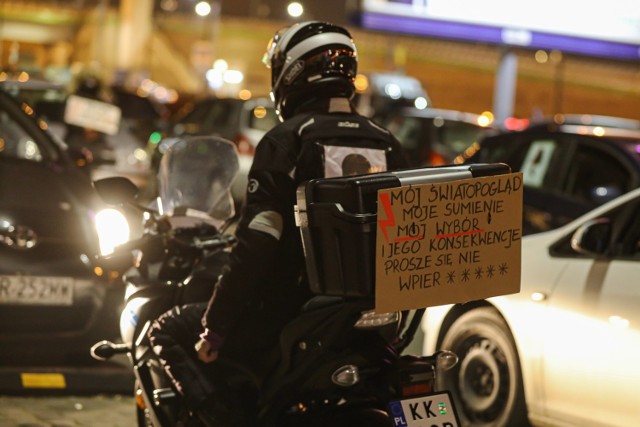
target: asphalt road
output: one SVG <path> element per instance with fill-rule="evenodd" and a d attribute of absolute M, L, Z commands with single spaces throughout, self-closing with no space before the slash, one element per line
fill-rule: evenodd
<path fill-rule="evenodd" d="M 14 396 L 0 395 L 0 427 L 129 427 L 136 426 L 135 409 L 133 397 L 124 395 L 61 396 Z"/>

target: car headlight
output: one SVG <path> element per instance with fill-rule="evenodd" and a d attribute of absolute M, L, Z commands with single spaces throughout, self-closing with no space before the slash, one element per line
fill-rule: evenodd
<path fill-rule="evenodd" d="M 95 217 L 95 225 L 99 241 L 101 255 L 107 255 L 113 253 L 115 247 L 128 241 L 130 236 L 130 228 L 128 222 L 123 213 L 116 209 L 108 208 L 98 212 Z"/>

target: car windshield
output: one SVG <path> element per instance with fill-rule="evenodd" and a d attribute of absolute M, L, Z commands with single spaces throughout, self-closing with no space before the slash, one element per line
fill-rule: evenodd
<path fill-rule="evenodd" d="M 389 130 L 401 143 L 410 156 L 417 157 L 424 161 L 428 158 L 429 151 L 436 151 L 450 161 L 456 156 L 487 133 L 488 128 L 465 121 L 448 119 L 440 116 L 430 117 L 420 117 L 397 115 L 388 120 L 385 125 Z"/>
<path fill-rule="evenodd" d="M 249 127 L 257 130 L 267 132 L 279 123 L 279 118 L 274 107 L 263 105 L 258 105 L 252 109 L 249 121 Z"/>
<path fill-rule="evenodd" d="M 29 160 L 39 162 L 43 160 L 42 153 L 38 145 L 32 136 L 26 132 L 24 128 L 14 121 L 12 117 L 4 111 L 0 111 L 0 156 Z"/>
<path fill-rule="evenodd" d="M 224 124 L 232 115 L 236 107 L 235 103 L 221 100 L 219 101 L 208 101 L 201 104 L 197 104 L 189 115 L 185 117 L 184 121 L 188 123 L 194 123 L 205 120 L 218 124 Z"/>

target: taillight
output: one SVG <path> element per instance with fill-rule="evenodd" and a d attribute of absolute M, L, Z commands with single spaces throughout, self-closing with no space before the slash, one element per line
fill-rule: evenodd
<path fill-rule="evenodd" d="M 401 393 L 401 397 L 408 397 L 420 395 L 430 393 L 433 391 L 433 381 L 426 382 L 402 386 Z"/>
<path fill-rule="evenodd" d="M 255 148 L 250 141 L 246 136 L 242 134 L 238 134 L 234 139 L 234 143 L 236 144 L 239 154 L 252 155 L 255 153 Z"/>
<path fill-rule="evenodd" d="M 513 117 L 509 117 L 504 120 L 504 127 L 508 130 L 514 131 L 523 130 L 529 125 L 529 120 L 527 119 L 520 119 Z"/>
<path fill-rule="evenodd" d="M 428 155 L 427 162 L 428 165 L 433 166 L 440 166 L 445 165 L 448 163 L 445 157 L 441 154 L 435 151 L 431 151 Z"/>
<path fill-rule="evenodd" d="M 394 375 L 396 386 L 400 396 L 404 398 L 429 393 L 434 391 L 436 374 L 436 368 L 433 363 L 418 356 L 411 356 L 405 355 L 402 359 Z"/>

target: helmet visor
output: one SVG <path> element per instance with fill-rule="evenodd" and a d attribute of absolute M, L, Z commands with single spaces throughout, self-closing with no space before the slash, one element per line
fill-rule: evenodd
<path fill-rule="evenodd" d="M 292 27 L 284 27 L 277 32 L 268 42 L 266 51 L 263 56 L 262 61 L 264 65 L 268 68 L 272 68 L 274 58 L 279 54 L 280 50 L 280 46 L 284 36 Z"/>
<path fill-rule="evenodd" d="M 323 51 L 316 54 L 305 60 L 305 71 L 307 76 L 307 80 L 314 80 L 318 76 L 339 75 L 348 79 L 354 79 L 357 71 L 357 55 L 353 50 L 345 48 L 335 48 Z"/>
<path fill-rule="evenodd" d="M 277 41 L 276 43 L 275 38 L 271 38 L 267 46 L 266 52 L 265 52 L 263 56 L 262 61 L 265 66 L 270 69 L 272 65 L 272 59 L 275 52 L 277 45 Z"/>

